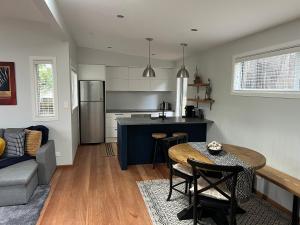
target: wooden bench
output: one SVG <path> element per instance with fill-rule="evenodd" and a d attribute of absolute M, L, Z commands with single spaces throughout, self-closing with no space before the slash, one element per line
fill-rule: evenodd
<path fill-rule="evenodd" d="M 294 195 L 293 200 L 292 222 L 292 225 L 299 225 L 299 207 L 300 187 L 300 180 L 293 177 L 289 175 L 272 168 L 268 166 L 263 167 L 263 168 L 256 171 L 257 175 L 269 181 L 286 190 Z"/>

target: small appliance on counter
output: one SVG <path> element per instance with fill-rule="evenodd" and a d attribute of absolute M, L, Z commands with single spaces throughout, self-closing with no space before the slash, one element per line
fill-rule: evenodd
<path fill-rule="evenodd" d="M 197 118 L 204 119 L 204 117 L 203 110 L 198 108 L 196 108 L 192 105 L 187 105 L 185 108 L 185 118 Z"/>
<path fill-rule="evenodd" d="M 165 111 L 169 110 L 173 110 L 172 109 L 171 103 L 163 101 L 164 102 L 160 103 L 160 110 L 165 110 Z"/>
<path fill-rule="evenodd" d="M 159 115 L 159 118 L 163 119 L 162 120 L 166 119 L 165 111 L 168 110 L 172 109 L 171 108 L 171 104 L 167 102 L 165 102 L 163 101 L 160 105 L 160 109 L 162 110 L 162 114 Z M 170 109 L 168 109 L 169 106 Z"/>
<path fill-rule="evenodd" d="M 195 116 L 195 109 L 194 111 L 195 107 L 192 105 L 186 105 L 185 108 L 185 117 L 188 118 L 194 118 Z"/>

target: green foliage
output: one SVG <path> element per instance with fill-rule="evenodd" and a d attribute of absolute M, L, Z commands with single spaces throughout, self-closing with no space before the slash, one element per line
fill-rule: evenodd
<path fill-rule="evenodd" d="M 38 82 L 43 91 L 49 91 L 53 89 L 54 80 L 52 66 L 51 64 L 38 64 L 37 67 L 37 71 L 39 76 L 38 77 Z"/>

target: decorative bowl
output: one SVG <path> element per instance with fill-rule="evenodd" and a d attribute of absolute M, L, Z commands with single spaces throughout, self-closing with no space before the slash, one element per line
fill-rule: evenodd
<path fill-rule="evenodd" d="M 208 152 L 212 155 L 217 155 L 221 152 L 224 150 L 222 148 L 217 150 L 211 149 L 208 147 L 207 148 Z"/>

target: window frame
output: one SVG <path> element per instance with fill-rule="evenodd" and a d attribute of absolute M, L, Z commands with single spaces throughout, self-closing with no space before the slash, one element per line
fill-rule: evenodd
<path fill-rule="evenodd" d="M 76 110 L 79 106 L 79 102 L 78 89 L 78 74 L 75 68 L 72 67 L 71 70 L 71 102 L 72 112 Z M 76 93 L 77 103 L 75 107 L 74 107 L 73 103 L 74 105 L 73 98 L 73 93 L 74 89 L 73 84 L 73 72 L 76 76 Z"/>
<path fill-rule="evenodd" d="M 57 121 L 58 119 L 58 112 L 59 114 L 58 107 L 58 97 L 57 78 L 57 74 L 56 57 L 46 56 L 30 56 L 30 60 L 31 75 L 32 105 L 32 109 L 33 111 L 32 116 L 33 121 Z M 48 62 L 52 64 L 53 68 L 52 67 L 53 73 L 53 88 L 54 94 L 53 92 L 54 98 L 54 116 L 40 116 L 38 112 L 37 97 L 37 75 L 35 65 L 36 65 L 38 61 L 44 62 Z"/>
<path fill-rule="evenodd" d="M 278 98 L 300 98 L 300 91 L 270 91 L 250 90 L 236 90 L 234 89 L 235 79 L 235 62 L 236 64 L 238 58 L 248 57 L 254 55 L 258 55 L 265 54 L 268 52 L 274 51 L 278 51 L 290 48 L 299 48 L 300 46 L 300 40 L 296 41 L 277 45 L 252 51 L 245 52 L 241 54 L 239 54 L 233 55 L 232 60 L 232 66 L 231 87 L 231 95 L 241 96 L 256 97 Z"/>

